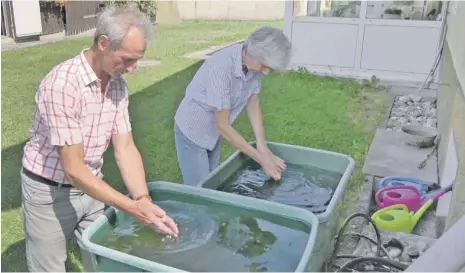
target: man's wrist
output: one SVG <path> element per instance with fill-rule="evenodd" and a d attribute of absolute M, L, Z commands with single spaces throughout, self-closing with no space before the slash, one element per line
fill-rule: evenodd
<path fill-rule="evenodd" d="M 142 194 L 136 197 L 134 200 L 137 201 L 144 199 L 146 199 L 150 201 L 152 201 L 152 200 L 151 196 L 147 193 L 143 194 Z"/>

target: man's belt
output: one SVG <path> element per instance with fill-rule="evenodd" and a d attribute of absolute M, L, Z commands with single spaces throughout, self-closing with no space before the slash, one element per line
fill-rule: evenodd
<path fill-rule="evenodd" d="M 57 187 L 61 185 L 61 187 L 73 188 L 74 187 L 70 184 L 58 183 L 49 179 L 44 178 L 35 174 L 24 168 L 23 167 L 23 172 L 26 176 L 35 181 L 52 186 Z"/>

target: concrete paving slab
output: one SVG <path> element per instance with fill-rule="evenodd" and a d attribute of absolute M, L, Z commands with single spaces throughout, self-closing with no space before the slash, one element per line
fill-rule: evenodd
<path fill-rule="evenodd" d="M 245 40 L 241 40 L 237 41 L 225 44 L 214 46 L 201 50 L 193 52 L 188 53 L 183 56 L 187 58 L 198 59 L 206 59 L 210 57 L 211 55 L 219 50 L 233 45 L 244 41 Z"/>
<path fill-rule="evenodd" d="M 151 67 L 156 66 L 161 64 L 161 62 L 156 60 L 148 60 L 148 59 L 146 60 L 142 59 L 144 60 L 140 60 L 138 66 L 142 68 L 143 67 Z"/>
<path fill-rule="evenodd" d="M 366 175 L 382 177 L 389 176 L 412 176 L 423 180 L 425 184 L 429 185 L 438 183 L 437 164 L 437 156 L 435 151 L 428 160 L 426 166 L 422 169 L 418 169 L 418 164 L 432 151 L 433 147 L 419 149 L 404 143 L 404 136 L 402 132 L 392 131 L 385 129 L 377 129 L 376 134 L 371 145 L 364 164 L 363 171 Z"/>
<path fill-rule="evenodd" d="M 4 39 L 2 36 L 1 45 L 1 52 L 5 51 L 23 48 L 35 46 L 49 43 L 53 43 L 58 42 L 63 40 L 76 39 L 93 36 L 95 32 L 95 28 L 94 28 L 75 35 L 66 36 L 65 31 L 60 32 L 52 34 L 44 35 L 40 36 L 39 40 L 35 41 L 25 42 L 16 43 L 12 38 L 8 37 Z"/>
<path fill-rule="evenodd" d="M 432 101 L 436 100 L 437 96 L 437 90 L 433 89 L 424 89 L 421 91 L 417 90 L 420 88 L 406 87 L 392 87 L 388 89 L 389 92 L 396 96 L 413 95 L 421 96 L 422 97 L 422 101 Z"/>
<path fill-rule="evenodd" d="M 436 212 L 435 206 L 433 205 L 423 215 L 419 220 L 412 233 L 413 234 L 430 238 L 438 238 L 438 232 Z"/>

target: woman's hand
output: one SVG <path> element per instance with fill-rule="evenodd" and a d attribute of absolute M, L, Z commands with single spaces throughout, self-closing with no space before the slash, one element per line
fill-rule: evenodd
<path fill-rule="evenodd" d="M 171 235 L 177 238 L 179 231 L 176 224 L 172 218 L 167 215 L 165 211 L 158 206 L 152 203 L 152 200 L 147 196 L 135 201 L 134 200 L 135 204 L 138 209 L 135 217 L 140 221 L 146 225 L 162 233 Z"/>
<path fill-rule="evenodd" d="M 271 157 L 275 163 L 280 169 L 281 173 L 282 172 L 287 168 L 285 161 L 279 157 L 275 155 L 270 151 L 271 155 Z"/>
<path fill-rule="evenodd" d="M 265 173 L 273 179 L 277 181 L 281 179 L 281 172 L 282 172 L 280 168 L 275 162 L 270 155 L 266 154 L 262 154 L 260 159 L 258 163 L 261 165 Z"/>
<path fill-rule="evenodd" d="M 267 155 L 279 168 L 280 172 L 282 172 L 287 168 L 286 163 L 284 160 L 272 153 L 270 149 L 265 145 L 266 146 L 259 147 L 258 150 L 262 155 Z"/>

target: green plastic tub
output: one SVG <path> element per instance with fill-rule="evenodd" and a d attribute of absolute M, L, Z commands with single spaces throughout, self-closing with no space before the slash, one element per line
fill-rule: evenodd
<path fill-rule="evenodd" d="M 355 161 L 350 157 L 346 155 L 334 152 L 286 144 L 272 142 L 268 142 L 268 146 L 271 151 L 289 164 L 308 166 L 313 166 L 325 170 L 340 174 L 340 180 L 334 183 L 332 196 L 329 203 L 324 211 L 325 212 L 315 213 L 318 218 L 320 223 L 323 223 L 335 216 L 337 206 L 341 201 L 355 166 Z M 237 151 L 207 176 L 204 180 L 200 181 L 197 185 L 199 187 L 216 190 L 221 189 L 231 178 L 239 173 L 247 165 L 254 160 L 239 151 Z M 250 142 L 251 146 L 255 146 L 255 142 Z"/>
<path fill-rule="evenodd" d="M 272 243 L 267 243 L 268 250 L 274 247 L 279 255 L 272 256 L 272 263 L 286 262 L 285 253 L 293 251 L 291 266 L 294 272 L 303 272 L 311 268 L 310 263 L 318 231 L 319 222 L 317 217 L 308 211 L 274 202 L 270 202 L 198 187 L 182 185 L 169 182 L 158 181 L 149 183 L 149 190 L 155 203 L 170 202 L 180 202 L 188 204 L 180 206 L 181 210 L 187 209 L 185 214 L 189 217 L 189 207 L 195 215 L 195 206 L 201 204 L 210 211 L 218 211 L 229 216 L 233 212 L 241 217 L 259 217 L 254 219 L 269 219 L 274 223 L 272 227 L 285 227 L 292 226 L 292 237 L 297 235 L 301 237 L 293 237 L 296 244 L 292 246 L 286 242 L 290 239 L 286 236 L 273 236 Z M 153 272 L 164 271 L 192 271 L 184 268 L 180 268 L 167 264 L 163 261 L 145 258 L 131 254 L 131 251 L 122 251 L 111 248 L 102 243 L 102 238 L 107 238 L 122 222 L 118 219 L 124 219 L 130 217 L 110 206 L 105 213 L 89 226 L 82 235 L 83 246 L 86 252 L 90 254 L 92 267 L 87 271 L 108 272 L 137 272 L 148 271 Z M 208 264 L 217 262 L 213 271 L 238 271 L 232 265 L 230 269 L 226 264 L 228 260 L 234 260 L 236 255 L 250 256 L 243 254 L 257 245 L 247 245 L 246 249 L 240 242 L 240 251 L 232 255 L 225 255 L 226 259 L 215 259 L 216 251 L 220 252 L 224 250 L 214 248 L 210 252 L 208 244 L 189 250 L 195 256 L 188 258 L 182 258 L 180 252 L 176 254 L 175 259 L 182 260 L 186 264 L 196 263 L 200 260 L 208 260 Z M 255 235 L 246 237 L 254 244 L 266 237 L 255 236 L 261 232 L 267 232 L 268 236 L 273 232 L 273 228 L 264 229 L 262 223 L 258 220 L 253 220 L 261 224 L 259 233 L 246 233 Z M 237 244 L 239 237 L 228 237 L 229 244 Z M 219 238 L 224 238 L 219 235 L 210 240 L 217 246 Z M 267 254 L 254 253 L 251 257 L 255 259 Z M 224 226 L 224 222 L 217 222 L 217 231 Z M 228 224 L 224 229 L 231 230 L 235 229 Z M 147 236 L 157 236 L 154 232 Z M 141 238 L 142 243 L 148 241 Z M 296 229 L 300 233 L 293 233 Z M 192 270 L 199 271 L 197 267 Z M 234 215 L 230 219 L 236 219 Z"/>
<path fill-rule="evenodd" d="M 334 241 L 337 231 L 339 216 L 337 210 L 337 206 L 342 200 L 349 181 L 355 167 L 355 161 L 350 157 L 346 155 L 329 151 L 299 146 L 272 142 L 268 142 L 268 146 L 271 151 L 289 164 L 318 167 L 317 168 L 340 174 L 340 179 L 334 183 L 332 196 L 328 204 L 323 212 L 314 212 L 319 221 L 319 225 L 317 238 L 315 242 L 314 249 L 311 255 L 308 270 L 311 272 L 323 271 L 323 266 L 328 257 L 332 253 L 334 245 Z M 251 158 L 239 151 L 238 150 L 212 172 L 202 181 L 197 184 L 198 187 L 220 191 L 228 182 L 232 177 L 236 177 L 243 169 L 253 161 Z M 250 142 L 251 146 L 255 146 L 255 142 Z M 307 209 L 300 208 L 302 211 Z"/>

